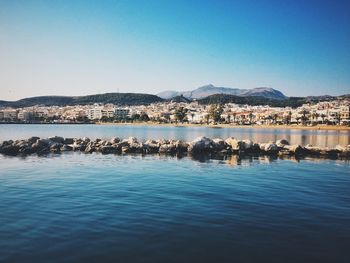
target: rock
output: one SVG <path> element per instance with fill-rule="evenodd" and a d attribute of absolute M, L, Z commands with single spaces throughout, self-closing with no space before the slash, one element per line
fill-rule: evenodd
<path fill-rule="evenodd" d="M 61 147 L 64 145 L 61 143 L 55 143 L 51 145 L 50 148 L 50 152 L 57 153 L 59 153 L 61 151 Z"/>
<path fill-rule="evenodd" d="M 205 153 L 212 152 L 212 151 L 214 148 L 214 141 L 206 137 L 199 137 L 194 140 L 195 141 L 190 142 L 188 148 L 188 152 L 195 153 Z"/>
<path fill-rule="evenodd" d="M 281 139 L 276 141 L 276 145 L 279 147 L 283 147 L 285 145 L 289 145 L 289 142 L 285 139 Z"/>
<path fill-rule="evenodd" d="M 225 140 L 225 142 L 231 147 L 232 151 L 247 151 L 251 150 L 253 146 L 253 142 L 250 140 L 238 140 L 233 137 L 231 137 Z"/>
<path fill-rule="evenodd" d="M 159 153 L 172 154 L 176 152 L 176 148 L 175 144 L 169 143 L 171 144 L 166 144 L 160 145 L 159 149 Z"/>
<path fill-rule="evenodd" d="M 88 137 L 83 137 L 82 141 L 85 143 L 87 143 L 91 141 Z"/>
<path fill-rule="evenodd" d="M 138 143 L 137 138 L 133 137 L 129 137 L 128 139 L 124 140 L 122 140 L 128 142 L 129 145 L 136 143 Z"/>
<path fill-rule="evenodd" d="M 230 137 L 226 139 L 225 142 L 225 143 L 233 149 L 236 150 L 237 147 L 237 150 L 239 150 L 238 147 L 238 142 L 234 137 Z"/>
<path fill-rule="evenodd" d="M 60 149 L 60 151 L 64 152 L 65 151 L 72 151 L 73 149 L 74 148 L 68 145 L 64 144 Z"/>
<path fill-rule="evenodd" d="M 278 151 L 278 147 L 275 143 L 271 142 L 267 143 L 261 143 L 260 146 L 260 150 L 268 153 L 277 153 Z"/>
<path fill-rule="evenodd" d="M 17 145 L 11 144 L 6 144 L 1 147 L 0 152 L 6 155 L 10 155 L 14 156 L 18 154 L 19 152 L 19 148 L 21 148 Z"/>
<path fill-rule="evenodd" d="M 215 151 L 221 151 L 227 148 L 228 147 L 227 143 L 222 139 L 220 138 L 217 138 L 213 139 L 213 140 Z"/>
<path fill-rule="evenodd" d="M 34 136 L 31 137 L 27 140 L 29 144 L 33 144 L 34 143 L 39 139 L 41 138 Z"/>
<path fill-rule="evenodd" d="M 111 146 L 102 146 L 101 150 L 100 150 L 102 154 L 106 154 L 115 153 L 117 152 L 116 148 L 115 148 Z"/>
<path fill-rule="evenodd" d="M 120 142 L 120 139 L 117 137 L 113 137 L 110 141 L 111 144 L 115 144 Z"/>
<path fill-rule="evenodd" d="M 143 152 L 146 153 L 157 153 L 159 152 L 159 148 L 160 146 L 158 142 L 154 140 L 147 140 L 143 145 Z"/>
<path fill-rule="evenodd" d="M 65 138 L 64 143 L 65 144 L 73 144 L 74 143 L 74 139 L 72 138 Z"/>
<path fill-rule="evenodd" d="M 251 140 L 247 139 L 248 140 L 242 140 L 241 142 L 241 146 L 242 150 L 247 151 L 253 150 L 252 149 L 254 144 Z"/>
<path fill-rule="evenodd" d="M 51 137 L 48 138 L 48 139 L 53 142 L 58 143 L 59 143 L 63 144 L 65 140 L 63 137 L 55 136 Z"/>
<path fill-rule="evenodd" d="M 303 155 L 306 153 L 305 148 L 299 145 L 288 145 L 286 143 L 280 151 L 282 154 L 297 155 Z"/>
<path fill-rule="evenodd" d="M 32 150 L 36 152 L 37 152 L 41 151 L 45 149 L 49 149 L 50 147 L 53 143 L 51 140 L 47 139 L 39 139 L 34 143 L 32 145 Z"/>
<path fill-rule="evenodd" d="M 175 141 L 176 152 L 177 151 L 179 153 L 183 153 L 187 152 L 187 151 L 189 144 L 186 142 L 179 140 Z"/>
<path fill-rule="evenodd" d="M 94 142 L 90 142 L 90 144 L 89 142 L 84 150 L 85 153 L 91 153 L 96 151 L 96 147 Z"/>
<path fill-rule="evenodd" d="M 157 140 L 157 143 L 160 145 L 164 144 L 168 144 L 171 142 L 169 140 L 165 139 L 159 139 L 161 140 Z"/>

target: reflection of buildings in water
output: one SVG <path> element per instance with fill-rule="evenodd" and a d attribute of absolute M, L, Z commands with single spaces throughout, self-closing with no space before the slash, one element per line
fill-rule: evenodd
<path fill-rule="evenodd" d="M 338 144 L 345 146 L 350 144 L 350 135 L 348 134 L 339 134 L 338 137 Z"/>

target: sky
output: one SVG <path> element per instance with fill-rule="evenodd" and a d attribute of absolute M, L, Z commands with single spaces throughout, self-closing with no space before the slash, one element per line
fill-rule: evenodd
<path fill-rule="evenodd" d="M 46 95 L 84 95 L 111 92 L 135 92 L 155 94 L 167 90 L 190 90 L 210 83 L 216 86 L 239 88 L 270 87 L 280 90 L 287 96 L 336 95 L 350 93 L 350 1 L 273 0 L 269 1 L 180 0 L 108 1 L 68 0 L 32 1 L 0 0 L 0 100 L 16 100 L 26 97 Z"/>

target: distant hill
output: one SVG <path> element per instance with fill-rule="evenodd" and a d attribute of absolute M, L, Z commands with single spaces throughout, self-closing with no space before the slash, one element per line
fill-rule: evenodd
<path fill-rule="evenodd" d="M 182 95 L 178 96 L 176 96 L 169 99 L 167 100 L 170 101 L 179 103 L 181 102 L 185 103 L 189 103 L 193 101 L 192 100 L 187 98 Z"/>
<path fill-rule="evenodd" d="M 294 107 L 292 108 L 298 107 L 308 102 L 308 98 L 298 97 L 290 97 L 283 100 L 266 98 L 267 97 L 255 96 L 245 97 L 233 95 L 223 94 L 215 94 L 198 100 L 198 103 L 206 105 L 213 104 L 224 104 L 229 103 L 242 104 L 246 104 L 254 106 L 257 105 L 268 105 L 274 107 Z"/>
<path fill-rule="evenodd" d="M 157 94 L 160 98 L 168 99 L 173 97 L 182 95 L 189 99 L 201 99 L 211 95 L 218 94 L 224 94 L 240 96 L 244 97 L 255 96 L 268 98 L 282 100 L 287 98 L 283 93 L 277 90 L 270 88 L 263 88 L 263 87 L 251 89 L 243 89 L 233 88 L 221 87 L 217 87 L 211 84 L 209 84 L 198 88 L 194 90 L 182 92 L 176 91 L 165 91 Z"/>
<path fill-rule="evenodd" d="M 132 93 L 107 93 L 103 94 L 100 94 L 84 96 L 77 96 L 73 97 L 67 96 L 42 96 L 27 98 L 16 101 L 0 101 L 0 107 L 12 107 L 16 108 L 21 107 L 28 107 L 36 105 L 40 105 L 51 106 L 55 105 L 59 106 L 70 105 L 85 105 L 97 103 L 112 103 L 118 105 L 145 105 L 158 102 L 164 101 L 163 99 L 155 95 L 148 94 Z"/>

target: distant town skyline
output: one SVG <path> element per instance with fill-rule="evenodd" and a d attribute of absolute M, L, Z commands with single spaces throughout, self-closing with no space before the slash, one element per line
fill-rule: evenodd
<path fill-rule="evenodd" d="M 278 90 L 289 96 L 328 95 L 340 95 L 350 93 L 350 1 L 344 1 L 185 1 L 36 1 L 0 0 L 0 100 L 16 100 L 27 97 L 51 95 L 75 96 L 112 92 L 131 92 L 155 94 L 167 90 L 186 91 L 211 83 L 216 86 L 246 89 L 258 87 L 270 87 Z"/>

